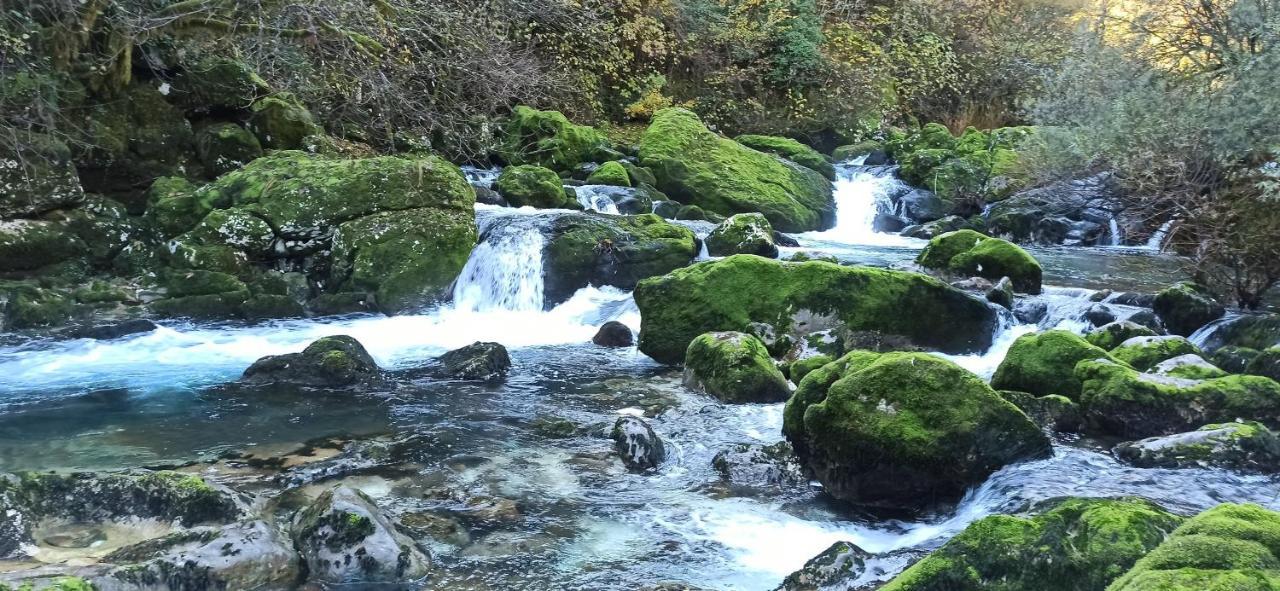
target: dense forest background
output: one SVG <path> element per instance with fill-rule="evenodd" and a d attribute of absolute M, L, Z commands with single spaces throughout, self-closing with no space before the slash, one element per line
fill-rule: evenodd
<path fill-rule="evenodd" d="M 1259 306 L 1262 294 L 1280 279 L 1277 149 L 1280 145 L 1279 0 L 687 0 L 19 0 L 6 3 L 0 24 L 0 147 L 20 155 L 51 136 L 80 153 L 103 149 L 86 111 L 93 105 L 122 98 L 133 83 L 176 84 L 184 76 L 216 76 L 217 60 L 230 58 L 253 69 L 263 88 L 287 91 L 311 109 L 330 135 L 379 151 L 430 150 L 460 162 L 486 160 L 513 105 L 557 109 L 577 121 L 594 124 L 620 143 L 633 140 L 656 110 L 671 105 L 688 106 L 723 134 L 760 133 L 795 137 L 823 151 L 937 121 L 954 131 L 1032 124 L 1038 130 L 1020 151 L 1021 174 L 1035 183 L 1108 171 L 1124 191 L 1124 207 L 1150 217 L 1152 225 L 1177 222 L 1177 248 L 1194 259 L 1196 273 L 1246 306 Z M 191 96 L 195 110 L 242 109 L 257 97 L 255 88 L 228 88 L 217 100 Z"/>

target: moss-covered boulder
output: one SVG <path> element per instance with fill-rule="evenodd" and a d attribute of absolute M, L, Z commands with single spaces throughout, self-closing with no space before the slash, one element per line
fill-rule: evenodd
<path fill-rule="evenodd" d="M 1130 339 L 1137 337 L 1149 337 L 1158 336 L 1156 332 L 1150 328 L 1130 321 L 1118 321 L 1106 324 L 1089 332 L 1085 338 L 1091 344 L 1107 351 L 1114 349 Z"/>
<path fill-rule="evenodd" d="M 1082 383 L 1081 402 L 1089 425 L 1097 431 L 1124 437 L 1147 437 L 1185 432 L 1206 424 L 1230 422 L 1240 419 L 1258 421 L 1272 427 L 1280 426 L 1280 385 L 1273 380 L 1256 376 L 1233 376 L 1204 380 L 1198 380 L 1142 373 L 1108 360 L 1083 361 L 1076 366 L 1076 376 Z"/>
<path fill-rule="evenodd" d="M 145 218 L 163 239 L 175 237 L 195 227 L 213 208 L 215 204 L 197 201 L 197 187 L 183 177 L 163 177 L 156 180 L 148 190 Z"/>
<path fill-rule="evenodd" d="M 694 113 L 684 109 L 672 108 L 658 112 L 641 140 L 639 151 L 641 163 L 653 171 L 658 181 L 658 188 L 675 200 L 724 215 L 755 212 L 763 213 L 776 229 L 785 232 L 801 232 L 828 227 L 834 223 L 834 206 L 831 183 L 820 174 L 796 164 L 753 150 L 710 131 Z"/>
<path fill-rule="evenodd" d="M 748 254 L 771 258 L 778 258 L 779 250 L 775 242 L 773 229 L 765 215 L 755 213 L 734 215 L 714 229 L 705 240 L 710 256 L 729 256 L 737 254 Z"/>
<path fill-rule="evenodd" d="M 639 283 L 634 295 L 642 315 L 640 350 L 662 363 L 681 363 L 690 342 L 702 333 L 727 331 L 748 332 L 761 338 L 775 355 L 781 355 L 806 336 L 820 331 L 867 332 L 896 337 L 914 344 L 953 353 L 982 351 L 989 347 L 997 320 L 994 310 L 987 303 L 932 278 L 918 274 L 861 267 L 845 267 L 827 262 L 785 263 L 749 255 L 738 255 L 721 260 L 702 263 Z"/>
<path fill-rule="evenodd" d="M 1109 587 L 1106 591 L 1271 591 L 1280 587 L 1280 514 L 1255 505 L 1224 504 L 1204 512 L 1189 520 L 1172 533 L 1170 537 L 1135 564 L 1133 568 Z"/>
<path fill-rule="evenodd" d="M 77 158 L 82 183 L 86 191 L 105 194 L 118 198 L 137 213 L 144 206 L 143 195 L 154 179 L 164 176 L 182 176 L 190 165 L 194 138 L 190 124 L 179 109 L 171 105 L 155 85 L 138 83 L 130 86 L 119 99 L 101 103 L 89 109 L 85 125 L 80 130 L 85 148 L 80 149 Z"/>
<path fill-rule="evenodd" d="M 915 564 L 883 587 L 885 591 L 1102 591 L 1166 538 L 1183 520 L 1146 500 L 1133 498 L 1107 499 L 1072 499 L 1046 501 L 1032 510 L 1032 516 L 990 516 L 973 523 L 941 548 Z"/>
<path fill-rule="evenodd" d="M 915 261 L 924 268 L 939 270 L 962 276 L 977 276 L 996 281 L 1008 276 L 1013 282 L 1014 288 L 1022 292 L 1034 294 L 1040 294 L 1043 271 L 1038 261 L 1023 249 L 1004 240 L 989 237 L 972 230 L 959 230 L 934 237 Z"/>
<path fill-rule="evenodd" d="M 1199 380 L 1225 377 L 1230 374 L 1211 364 L 1198 354 L 1187 354 L 1171 358 L 1161 362 L 1152 367 L 1148 372 L 1152 374 Z"/>
<path fill-rule="evenodd" d="M 1037 396 L 1060 395 L 1072 400 L 1078 400 L 1081 392 L 1081 383 L 1074 375 L 1076 365 L 1081 361 L 1097 359 L 1111 359 L 1107 352 L 1091 344 L 1077 334 L 1062 330 L 1052 330 L 1043 333 L 1024 335 L 1017 339 L 997 369 L 991 381 L 992 387 L 1001 390 L 1021 391 Z"/>
<path fill-rule="evenodd" d="M 264 357 L 253 364 L 243 373 L 242 380 L 247 383 L 281 383 L 328 387 L 338 387 L 377 381 L 381 376 L 381 369 L 363 346 L 354 338 L 343 335 L 320 338 L 308 346 L 302 352 Z"/>
<path fill-rule="evenodd" d="M 787 369 L 789 379 L 794 383 L 798 384 L 806 376 L 813 371 L 835 361 L 835 358 L 830 355 L 824 354 L 819 354 L 811 357 L 807 357 L 790 363 Z"/>
<path fill-rule="evenodd" d="M 1183 282 L 1172 286 L 1158 293 L 1152 307 L 1171 333 L 1188 337 L 1201 328 L 1225 315 L 1225 308 L 1215 300 L 1207 288 L 1190 282 Z"/>
<path fill-rule="evenodd" d="M 1116 457 L 1127 463 L 1144 468 L 1191 468 L 1216 467 L 1255 472 L 1280 472 L 1280 438 L 1264 426 L 1255 422 L 1233 422 L 1207 425 L 1195 431 L 1119 444 L 1112 450 Z"/>
<path fill-rule="evenodd" d="M 31 271 L 84 256 L 88 253 L 89 248 L 65 223 L 18 219 L 0 222 L 0 272 Z"/>
<path fill-rule="evenodd" d="M 1167 360 L 1184 355 L 1192 355 L 1203 356 L 1203 352 L 1184 337 L 1171 335 L 1169 336 L 1144 336 L 1134 337 L 1125 341 L 1110 352 L 1113 358 L 1123 362 L 1140 371 L 1146 371 Z"/>
<path fill-rule="evenodd" d="M 687 387 L 699 391 L 703 391 L 725 402 L 734 403 L 765 403 L 784 402 L 791 394 L 786 378 L 777 367 L 765 346 L 754 336 L 737 332 L 720 332 L 701 335 L 690 343 L 685 358 L 684 382 Z"/>
<path fill-rule="evenodd" d="M 64 290 L 41 287 L 37 281 L 0 281 L 0 328 L 7 330 L 54 326 L 63 324 L 77 312 L 77 307 L 73 298 Z"/>
<path fill-rule="evenodd" d="M 591 127 L 573 124 L 560 112 L 538 110 L 524 106 L 517 106 L 504 130 L 502 142 L 498 152 L 501 158 L 510 165 L 534 165 L 565 172 L 571 171 L 581 163 L 608 160 L 617 155 L 610 149 L 607 137 Z"/>
<path fill-rule="evenodd" d="M 84 201 L 84 194 L 72 156 L 72 152 L 64 142 L 48 135 L 32 133 L 26 133 L 13 138 L 0 149 L 0 195 L 5 196 L 0 201 L 0 220 L 16 217 L 32 217 L 54 209 L 74 206 Z"/>
<path fill-rule="evenodd" d="M 483 381 L 496 379 L 506 375 L 512 364 L 508 351 L 502 344 L 488 342 L 477 342 L 472 344 L 446 353 L 437 359 L 439 366 L 435 372 L 439 376 L 452 379 L 475 381 Z"/>
<path fill-rule="evenodd" d="M 685 266 L 697 256 L 698 249 L 695 235 L 688 229 L 668 222 L 652 214 L 633 216 L 612 216 L 590 213 L 573 213 L 559 216 L 546 228 L 547 241 L 543 254 L 545 301 L 547 306 L 553 306 L 566 300 L 578 290 L 589 285 L 634 289 L 640 280 L 662 275 Z"/>
<path fill-rule="evenodd" d="M 1003 390 L 999 394 L 1024 412 L 1029 418 L 1043 429 L 1059 432 L 1070 433 L 1078 432 L 1084 423 L 1079 404 L 1065 396 L 1055 395 L 1036 396 L 1028 393 Z"/>
<path fill-rule="evenodd" d="M 588 176 L 586 183 L 590 185 L 602 185 L 626 187 L 632 187 L 632 182 L 628 170 L 623 164 L 617 161 L 611 161 L 603 164 Z"/>
<path fill-rule="evenodd" d="M 899 173 L 911 185 L 928 189 L 947 202 L 963 197 L 995 200 L 1007 196 L 1017 185 L 1019 163 L 1018 148 L 1034 131 L 1030 128 L 1003 128 L 986 132 L 970 128 L 959 137 L 954 137 L 946 127 L 932 122 L 916 131 L 893 133 L 887 143 L 888 150 L 901 165 Z"/>
<path fill-rule="evenodd" d="M 855 352 L 806 376 L 785 408 L 783 431 L 802 461 L 833 497 L 853 504 L 874 507 L 915 509 L 959 500 L 968 487 L 980 483 L 998 469 L 1012 463 L 1049 455 L 1050 441 L 1024 413 L 996 393 L 982 379 L 955 364 L 929 354 Z"/>
<path fill-rule="evenodd" d="M 1258 353 L 1247 365 L 1244 372 L 1250 375 L 1262 376 L 1280 381 L 1280 347 L 1273 347 Z"/>
<path fill-rule="evenodd" d="M 339 487 L 323 493 L 296 517 L 291 530 L 294 544 L 301 554 L 310 581 L 330 585 L 355 585 L 400 584 L 424 578 L 432 565 L 427 552 L 399 530 L 397 523 L 361 491 L 345 487 Z"/>
<path fill-rule="evenodd" d="M 1210 360 L 1214 365 L 1230 373 L 1246 373 L 1250 364 L 1261 355 L 1261 351 L 1252 348 L 1229 345 L 1218 349 L 1211 355 Z"/>
<path fill-rule="evenodd" d="M 305 147 L 304 139 L 310 136 L 323 134 L 324 130 L 317 122 L 309 110 L 294 96 L 288 93 L 278 93 L 263 98 L 253 103 L 251 109 L 252 113 L 249 122 L 249 128 L 265 148 L 285 150 L 297 150 Z"/>
<path fill-rule="evenodd" d="M 829 180 L 835 180 L 835 169 L 833 164 L 824 156 L 816 150 L 793 139 L 775 136 L 755 135 L 741 135 L 734 139 L 739 143 L 750 148 L 782 157 L 821 174 Z"/>
<path fill-rule="evenodd" d="M 510 166 L 503 170 L 496 183 L 495 188 L 511 206 L 518 207 L 526 206 L 544 209 L 567 208 L 576 201 L 569 197 L 559 176 L 553 171 L 543 167 L 531 165 Z"/>
<path fill-rule="evenodd" d="M 214 177 L 240 168 L 263 154 L 260 142 L 252 133 L 235 123 L 217 123 L 203 128 L 195 136 L 196 153 L 205 169 L 207 176 Z"/>
<path fill-rule="evenodd" d="M 875 140 L 868 140 L 857 143 L 845 145 L 837 147 L 832 153 L 832 159 L 836 162 L 847 162 L 862 157 L 871 155 L 879 152 L 883 154 L 884 146 L 883 142 Z"/>
<path fill-rule="evenodd" d="M 172 82 L 171 96 L 190 111 L 202 112 L 219 111 L 241 112 L 249 110 L 256 100 L 269 92 L 269 85 L 246 63 L 225 56 L 207 55 L 186 66 Z"/>

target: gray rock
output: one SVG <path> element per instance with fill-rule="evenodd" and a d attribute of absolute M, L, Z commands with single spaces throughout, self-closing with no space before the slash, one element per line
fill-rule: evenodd
<path fill-rule="evenodd" d="M 625 416 L 617 420 L 611 432 L 615 447 L 628 470 L 639 472 L 655 469 L 665 458 L 665 448 L 663 442 L 649 424 L 637 417 Z"/>
<path fill-rule="evenodd" d="M 618 348 L 629 347 L 634 346 L 634 336 L 632 330 L 626 325 L 620 322 L 614 321 L 610 321 L 603 324 L 591 341 L 598 346 Z"/>
<path fill-rule="evenodd" d="M 786 441 L 771 445 L 755 444 L 740 444 L 719 452 L 712 460 L 712 465 L 725 481 L 737 486 L 763 489 L 804 485 L 807 481 L 790 445 Z"/>
<path fill-rule="evenodd" d="M 1116 457 L 1135 466 L 1147 468 L 1174 468 L 1219 467 L 1254 472 L 1280 472 L 1280 438 L 1260 423 L 1227 423 L 1206 426 L 1196 431 L 1123 443 L 1112 449 Z"/>
<path fill-rule="evenodd" d="M 430 556 L 412 540 L 398 531 L 396 523 L 378 508 L 372 500 L 360 491 L 343 487 L 325 492 L 295 518 L 292 530 L 293 544 L 300 552 L 309 574 L 308 580 L 315 583 L 333 585 L 392 583 L 403 583 L 421 579 L 427 575 L 431 566 Z"/>
<path fill-rule="evenodd" d="M 801 569 L 790 574 L 775 591 L 819 591 L 833 587 L 840 583 L 851 583 L 856 580 L 865 572 L 870 553 L 849 542 L 838 542 L 808 562 Z"/>
<path fill-rule="evenodd" d="M 496 343 L 477 342 L 457 350 L 451 351 L 438 358 L 440 365 L 438 375 L 455 379 L 478 381 L 494 379 L 504 376 L 511 366 L 511 360 L 505 347 Z"/>
<path fill-rule="evenodd" d="M 218 528 L 196 528 L 120 549 L 104 557 L 103 562 L 118 566 L 105 576 L 94 578 L 93 582 L 98 591 L 150 591 L 156 588 L 182 590 L 209 589 L 289 589 L 296 585 L 301 576 L 299 556 L 288 540 L 278 532 L 274 526 L 264 521 L 251 521 Z"/>
<path fill-rule="evenodd" d="M 243 373 L 242 381 L 252 384 L 281 383 L 323 387 L 338 387 L 377 381 L 382 377 L 381 369 L 361 344 L 351 336 L 339 335 L 319 339 L 308 346 L 303 352 L 267 357 L 258 360 Z"/>

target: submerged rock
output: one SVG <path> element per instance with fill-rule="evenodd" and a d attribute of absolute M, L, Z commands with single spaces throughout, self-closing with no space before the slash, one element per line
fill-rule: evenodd
<path fill-rule="evenodd" d="M 684 385 L 691 389 L 705 392 L 724 402 L 735 403 L 763 403 L 784 402 L 790 395 L 790 390 L 785 377 L 770 357 L 767 349 L 759 339 L 751 335 L 735 332 L 706 333 L 693 340 L 688 347 L 685 360 Z"/>
<path fill-rule="evenodd" d="M 250 521 L 219 528 L 195 528 L 116 550 L 103 558 L 103 562 L 119 566 L 100 579 L 94 579 L 99 588 L 126 591 L 147 591 L 161 585 L 167 589 L 285 589 L 296 585 L 301 576 L 299 557 L 289 541 L 277 531 L 276 527 L 264 521 Z"/>
<path fill-rule="evenodd" d="M 610 437 L 614 441 L 615 447 L 627 469 L 637 473 L 655 469 L 665 458 L 665 448 L 663 442 L 652 428 L 643 420 L 635 417 L 625 416 L 618 419 L 612 429 Z"/>
<path fill-rule="evenodd" d="M 762 214 L 736 214 L 715 228 L 705 240 L 710 256 L 729 256 L 737 254 L 750 254 L 770 258 L 777 258 L 779 251 L 774 239 L 774 233 L 767 219 Z"/>
<path fill-rule="evenodd" d="M 748 255 L 738 255 L 721 260 L 702 263 L 639 283 L 634 295 L 641 314 L 640 351 L 663 363 L 681 363 L 690 343 L 703 333 L 728 331 L 747 332 L 759 337 L 776 356 L 784 353 L 807 335 L 829 330 L 845 333 L 870 332 L 953 353 L 982 351 L 989 347 L 997 320 L 994 309 L 980 299 L 920 274 L 861 267 L 844 267 L 826 262 L 784 263 Z"/>
<path fill-rule="evenodd" d="M 632 330 L 626 325 L 617 321 L 610 321 L 602 325 L 591 341 L 595 344 L 602 347 L 621 348 L 630 347 L 634 345 L 634 338 Z"/>
<path fill-rule="evenodd" d="M 914 565 L 882 587 L 880 591 L 948 591 L 998 589 L 1009 591 L 1101 591 L 1160 543 L 1183 521 L 1145 499 L 1116 499 L 1072 499 L 1047 501 L 1032 511 L 1038 514 L 1028 517 L 999 515 L 987 517 L 972 524 L 942 547 Z"/>
<path fill-rule="evenodd" d="M 972 230 L 961 230 L 934 237 L 915 261 L 924 268 L 941 270 L 963 276 L 977 276 L 996 281 L 1009 276 L 1015 289 L 1025 293 L 1040 294 L 1043 271 L 1038 261 L 1020 247 L 1003 240 L 989 237 Z"/>
<path fill-rule="evenodd" d="M 801 569 L 791 573 L 775 591 L 821 591 L 843 582 L 854 582 L 865 571 L 867 562 L 871 554 L 850 542 L 837 542 L 820 554 L 807 562 Z"/>
<path fill-rule="evenodd" d="M 334 585 L 389 583 L 405 583 L 426 577 L 431 566 L 430 556 L 412 540 L 398 531 L 396 523 L 362 492 L 345 486 L 325 492 L 295 518 L 292 530 L 293 541 L 307 567 L 308 580 L 316 583 Z"/>
<path fill-rule="evenodd" d="M 711 132 L 693 112 L 679 108 L 670 108 L 658 112 L 640 141 L 639 154 L 642 165 L 651 169 L 657 178 L 659 189 L 675 200 L 726 215 L 755 212 L 762 213 L 776 229 L 785 232 L 801 232 L 829 227 L 834 221 L 835 212 L 831 182 L 820 174 L 798 164 L 759 152 Z"/>
<path fill-rule="evenodd" d="M 1095 359 L 1111 359 L 1107 352 L 1090 344 L 1084 339 L 1072 332 L 1061 330 L 1051 330 L 1046 332 L 1024 335 L 1016 340 L 997 369 L 991 381 L 991 386 L 996 389 L 1024 392 L 1037 396 L 1060 395 L 1072 400 L 1078 400 L 1081 390 L 1081 381 L 1075 377 L 1075 368 L 1080 361 Z"/>
<path fill-rule="evenodd" d="M 1189 337 L 1200 328 L 1225 315 L 1225 308 L 1215 300 L 1205 287 L 1189 282 L 1183 282 L 1170 287 L 1158 293 L 1153 304 L 1153 308 L 1170 332 L 1174 334 Z"/>
<path fill-rule="evenodd" d="M 1162 362 L 1179 356 L 1190 355 L 1202 356 L 1203 352 L 1184 337 L 1173 335 L 1168 336 L 1148 336 L 1134 337 L 1125 341 L 1111 351 L 1111 356 L 1115 359 L 1123 362 L 1140 371 L 1147 371 Z"/>
<path fill-rule="evenodd" d="M 63 337 L 71 338 L 101 340 L 111 340 L 133 335 L 152 332 L 159 328 L 153 321 L 145 319 L 132 319 L 112 324 L 107 324 L 76 327 L 62 332 Z"/>
<path fill-rule="evenodd" d="M 1004 465 L 1049 455 L 1049 439 L 1017 407 L 1000 397 L 982 379 L 948 361 L 927 354 L 855 352 L 806 376 L 785 408 L 783 431 L 803 462 L 831 496 L 856 505 L 900 509 L 917 509 L 958 500 L 968 487 L 981 482 Z"/>
<path fill-rule="evenodd" d="M 1109 591 L 1199 591 L 1204 590 L 1271 591 L 1280 585 L 1280 514 L 1255 505 L 1223 504 L 1202 513 L 1187 521 L 1109 587 Z"/>
<path fill-rule="evenodd" d="M 805 484 L 807 480 L 790 444 L 783 442 L 770 445 L 756 444 L 739 444 L 719 452 L 713 457 L 712 466 L 724 480 L 735 486 L 763 489 L 795 486 Z"/>
<path fill-rule="evenodd" d="M 505 347 L 497 343 L 478 342 L 447 353 L 437 359 L 440 364 L 439 375 L 450 378 L 464 380 L 489 380 L 504 376 L 511 366 L 511 360 Z"/>
<path fill-rule="evenodd" d="M 1113 450 L 1116 458 L 1141 468 L 1180 468 L 1217 467 L 1256 472 L 1280 472 L 1280 438 L 1261 424 L 1250 422 L 1207 425 L 1195 431 L 1118 444 Z"/>
<path fill-rule="evenodd" d="M 1280 384 L 1268 378 L 1236 375 L 1220 378 L 1200 380 L 1145 374 L 1108 360 L 1081 361 L 1076 368 L 1076 376 L 1082 383 L 1081 401 L 1089 426 L 1104 433 L 1127 437 L 1148 437 L 1183 432 L 1210 423 L 1230 422 L 1240 419 L 1257 421 L 1272 427 L 1280 426 Z"/>
<path fill-rule="evenodd" d="M 1091 344 L 1107 351 L 1114 349 L 1130 339 L 1137 337 L 1147 337 L 1158 336 L 1156 332 L 1150 328 L 1130 321 L 1120 321 L 1109 323 L 1094 329 L 1087 334 L 1085 338 Z"/>
<path fill-rule="evenodd" d="M 243 373 L 242 380 L 249 383 L 282 383 L 326 387 L 340 387 L 375 381 L 381 377 L 381 369 L 360 343 L 352 337 L 342 335 L 322 338 L 310 344 L 303 352 L 267 357 L 258 360 Z"/>

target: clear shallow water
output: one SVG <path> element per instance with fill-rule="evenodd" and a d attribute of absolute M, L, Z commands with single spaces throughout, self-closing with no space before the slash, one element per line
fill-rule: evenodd
<path fill-rule="evenodd" d="M 471 496 L 493 496 L 515 501 L 519 516 L 472 530 L 470 543 L 436 548 L 441 571 L 432 584 L 461 589 L 630 589 L 668 579 L 716 589 L 772 589 L 787 574 L 836 541 L 849 540 L 872 552 L 934 548 L 975 519 L 1057 496 L 1141 495 L 1188 514 L 1225 501 L 1252 501 L 1278 508 L 1276 479 L 1205 470 L 1173 471 L 1129 469 L 1077 442 L 1059 441 L 1052 458 L 1005 468 L 972 492 L 952 512 L 905 521 L 878 519 L 836 507 L 807 485 L 771 491 L 728 490 L 710 465 L 715 453 L 733 444 L 780 442 L 782 405 L 726 406 L 681 388 L 678 375 L 632 350 L 604 350 L 587 344 L 600 323 L 616 318 L 638 329 L 639 315 L 628 293 L 589 287 L 553 310 L 543 310 L 539 229 L 554 213 L 480 207 L 477 214 L 484 238 L 455 288 L 453 302 L 418 315 L 390 318 L 367 316 L 243 325 L 167 325 L 155 333 L 110 342 L 34 341 L 0 350 L 0 469 L 107 469 L 208 460 L 230 451 L 282 449 L 317 437 L 415 433 L 434 443 L 420 450 L 418 473 L 397 483 L 366 479 L 363 487 L 393 512 L 436 509 L 426 494 L 404 492 L 426 481 Z M 1096 288 L 1147 290 L 1169 282 L 1174 264 L 1149 252 L 1104 248 L 1036 250 L 1054 287 L 1038 298 L 1049 308 L 1045 320 L 1031 327 L 1008 318 L 989 353 L 951 358 L 980 375 L 989 376 L 1017 335 L 1051 327 L 1085 330 L 1082 317 Z M 358 338 L 384 367 L 404 371 L 381 391 L 355 395 L 273 390 L 246 391 L 225 385 L 262 355 L 299 351 L 318 336 L 348 334 Z M 840 215 L 835 229 L 800 236 L 801 250 L 829 252 L 845 261 L 894 267 L 909 263 L 924 242 L 871 233 L 868 209 L 882 205 L 895 180 L 849 167 L 837 186 Z M 514 366 L 509 379 L 499 384 L 465 384 L 418 379 L 411 370 L 435 355 L 478 340 L 501 342 L 511 348 Z M 655 475 L 635 475 L 624 472 L 601 434 L 621 413 L 647 413 L 668 447 L 669 459 Z M 556 440 L 537 435 L 532 422 L 545 415 L 566 418 L 584 427 L 582 435 Z M 701 236 L 711 225 L 687 222 Z M 493 173 L 476 171 L 480 183 Z"/>

